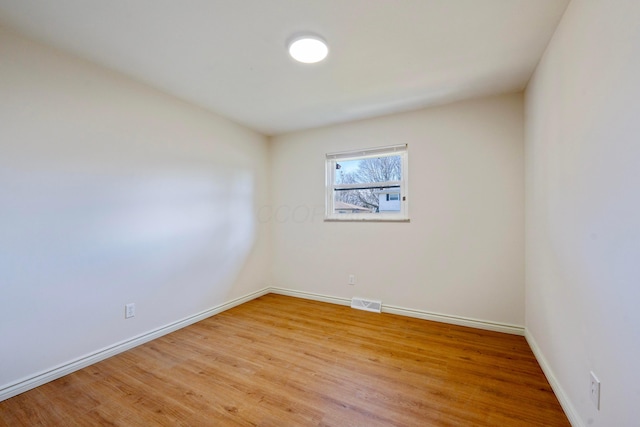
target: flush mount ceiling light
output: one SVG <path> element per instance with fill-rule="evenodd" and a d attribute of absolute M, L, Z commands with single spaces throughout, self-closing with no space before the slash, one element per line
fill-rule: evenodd
<path fill-rule="evenodd" d="M 292 58 L 299 62 L 311 64 L 322 61 L 328 54 L 328 47 L 325 41 L 320 37 L 314 34 L 310 34 L 298 34 L 292 37 L 287 44 L 289 53 Z"/>

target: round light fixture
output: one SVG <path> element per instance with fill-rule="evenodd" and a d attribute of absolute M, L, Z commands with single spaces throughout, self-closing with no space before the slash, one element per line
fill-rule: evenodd
<path fill-rule="evenodd" d="M 322 61 L 328 54 L 328 47 L 325 41 L 319 36 L 312 34 L 298 34 L 290 39 L 288 43 L 288 51 L 292 58 L 299 62 L 311 64 Z"/>

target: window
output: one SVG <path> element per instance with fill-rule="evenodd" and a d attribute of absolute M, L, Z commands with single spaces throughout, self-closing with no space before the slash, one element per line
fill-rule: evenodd
<path fill-rule="evenodd" d="M 407 145 L 393 146 L 347 152 L 327 154 L 326 159 L 326 220 L 362 220 L 385 221 L 408 221 L 407 201 L 408 197 Z"/>

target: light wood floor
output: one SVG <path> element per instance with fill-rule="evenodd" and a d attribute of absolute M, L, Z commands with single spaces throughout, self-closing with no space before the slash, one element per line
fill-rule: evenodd
<path fill-rule="evenodd" d="M 55 425 L 74 426 L 114 425 L 125 426 L 176 425 L 195 426 L 560 426 L 570 426 L 525 340 L 521 337 L 385 314 L 368 313 L 346 307 L 269 294 L 0 403 L 0 425 L 17 426 Z"/>

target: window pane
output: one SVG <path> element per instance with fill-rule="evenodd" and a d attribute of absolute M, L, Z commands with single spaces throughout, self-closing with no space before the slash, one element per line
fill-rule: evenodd
<path fill-rule="evenodd" d="M 400 212 L 401 206 L 399 196 L 400 188 L 396 186 L 390 187 L 349 190 L 334 190 L 334 213 L 344 214 L 345 213 L 366 213 L 389 212 Z"/>
<path fill-rule="evenodd" d="M 325 220 L 337 220 L 358 221 L 362 220 L 383 221 L 408 221 L 406 185 L 407 173 L 407 145 L 402 145 L 393 146 L 330 154 L 326 155 L 327 198 Z"/>
<path fill-rule="evenodd" d="M 399 155 L 341 161 L 336 162 L 335 184 L 346 184 L 375 183 L 393 181 L 399 181 L 402 179 L 401 160 L 401 155 Z"/>
<path fill-rule="evenodd" d="M 368 213 L 377 212 L 378 205 L 377 198 L 373 193 L 373 189 L 367 189 L 365 190 L 352 190 L 334 191 L 334 209 L 335 213 Z"/>

